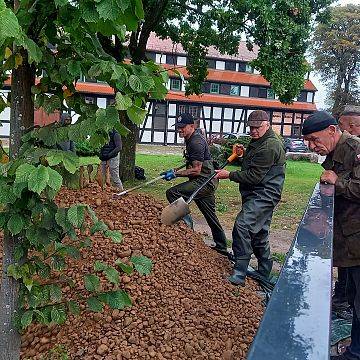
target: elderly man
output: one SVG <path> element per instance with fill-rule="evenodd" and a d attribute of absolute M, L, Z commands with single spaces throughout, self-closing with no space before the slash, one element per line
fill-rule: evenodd
<path fill-rule="evenodd" d="M 268 238 L 270 225 L 274 209 L 280 200 L 285 176 L 285 154 L 282 142 L 270 127 L 268 114 L 263 110 L 253 111 L 249 116 L 248 123 L 252 139 L 244 155 L 241 170 L 235 171 L 219 170 L 217 175 L 218 179 L 228 179 L 238 183 L 242 199 L 242 209 L 237 216 L 232 233 L 235 263 L 232 276 L 228 280 L 235 285 L 244 285 L 248 266 L 252 253 L 254 253 L 258 261 L 258 272 L 265 277 L 269 277 L 272 267 L 272 263 Z"/>
<path fill-rule="evenodd" d="M 351 134 L 355 136 L 360 137 L 360 106 L 346 106 L 339 119 L 339 126 L 342 131 L 346 130 L 347 131 Z"/>
<path fill-rule="evenodd" d="M 194 120 L 191 114 L 187 113 L 183 113 L 178 118 L 175 125 L 180 137 L 185 139 L 186 151 L 185 155 L 186 161 L 186 170 L 170 170 L 164 173 L 166 180 L 171 180 L 177 177 L 187 177 L 188 180 L 172 187 L 166 191 L 166 196 L 169 202 L 171 203 L 181 197 L 187 200 L 190 196 L 214 171 L 214 167 L 207 142 L 201 131 L 195 130 Z M 218 180 L 213 180 L 201 190 L 194 200 L 199 209 L 204 216 L 211 230 L 215 245 L 212 249 L 225 256 L 230 256 L 227 251 L 226 237 L 215 211 L 215 191 L 218 184 Z M 189 214 L 184 219 L 188 226 L 192 227 L 192 220 Z"/>
<path fill-rule="evenodd" d="M 347 292 L 348 300 L 353 308 L 353 315 L 351 337 L 351 344 L 343 355 L 331 356 L 332 360 L 360 360 L 360 354 L 360 242 L 360 140 L 346 132 L 342 133 L 333 117 L 325 112 L 319 111 L 311 115 L 305 120 L 302 131 L 305 139 L 309 142 L 310 149 L 318 154 L 327 156 L 323 166 L 325 170 L 321 176 L 321 181 L 335 185 L 334 228 L 334 237 L 333 241 L 334 247 L 333 260 L 334 266 L 346 268 L 347 272 Z"/>

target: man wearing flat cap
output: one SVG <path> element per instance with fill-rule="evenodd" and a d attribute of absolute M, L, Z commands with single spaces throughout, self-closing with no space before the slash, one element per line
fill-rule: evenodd
<path fill-rule="evenodd" d="M 346 105 L 348 106 L 345 106 L 344 110 L 341 114 L 339 120 L 339 126 L 342 131 L 346 130 L 347 131 L 351 134 L 355 136 L 360 137 L 360 106 L 350 105 Z"/>
<path fill-rule="evenodd" d="M 214 166 L 206 139 L 202 133 L 195 128 L 194 120 L 191 114 L 187 113 L 183 113 L 176 120 L 175 126 L 179 136 L 185 140 L 186 149 L 185 153 L 186 165 L 186 170 L 170 170 L 164 173 L 166 180 L 171 180 L 177 177 L 187 177 L 188 180 L 173 187 L 169 188 L 165 193 L 170 204 L 182 196 L 186 202 L 194 191 L 198 189 L 207 178 L 214 173 Z M 215 191 L 219 181 L 214 179 L 201 190 L 197 195 L 194 200 L 199 209 L 204 216 L 211 230 L 213 239 L 215 243 L 214 250 L 225 256 L 229 256 L 227 249 L 226 237 L 221 225 L 217 217 L 215 207 Z M 191 216 L 187 215 L 183 219 L 189 227 L 193 227 Z"/>
<path fill-rule="evenodd" d="M 270 225 L 274 209 L 280 200 L 285 176 L 285 154 L 282 142 L 270 127 L 268 114 L 264 111 L 258 110 L 249 114 L 248 123 L 252 139 L 244 155 L 241 170 L 235 171 L 219 170 L 217 175 L 218 179 L 229 179 L 239 184 L 239 188 L 242 199 L 242 209 L 237 216 L 232 233 L 233 244 L 232 245 L 235 261 L 233 273 L 229 278 L 230 282 L 236 285 L 244 285 L 248 266 L 251 256 L 253 252 L 258 261 L 258 272 L 265 277 L 269 277 L 272 267 L 272 263 L 268 238 Z"/>
<path fill-rule="evenodd" d="M 333 262 L 334 266 L 345 268 L 347 272 L 347 294 L 348 300 L 353 309 L 353 316 L 351 336 L 351 343 L 344 354 L 330 357 L 334 360 L 360 360 L 360 139 L 350 134 L 346 131 L 341 132 L 335 119 L 326 112 L 318 111 L 311 115 L 305 120 L 302 131 L 305 140 L 309 141 L 309 149 L 321 155 L 327 155 L 326 159 L 322 165 L 325 170 L 321 176 L 321 181 L 335 185 L 334 222 L 333 255 Z"/>

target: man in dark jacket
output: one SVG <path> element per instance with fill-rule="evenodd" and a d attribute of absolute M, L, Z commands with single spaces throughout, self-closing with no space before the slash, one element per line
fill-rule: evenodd
<path fill-rule="evenodd" d="M 203 182 L 214 172 L 214 167 L 207 142 L 201 132 L 195 129 L 193 117 L 189 113 L 184 113 L 179 116 L 175 125 L 180 137 L 184 138 L 186 146 L 186 154 L 185 154 L 187 166 L 186 170 L 168 171 L 165 175 L 165 180 L 170 180 L 176 177 L 187 177 L 189 180 L 175 186 L 166 191 L 167 200 L 171 203 L 181 197 L 186 201 L 194 191 L 198 189 Z M 226 237 L 217 217 L 215 210 L 215 191 L 218 184 L 218 180 L 213 180 L 201 190 L 194 200 L 196 204 L 204 216 L 211 230 L 215 246 L 212 248 L 223 255 L 228 256 L 227 250 Z M 192 226 L 192 221 L 190 215 L 183 219 L 190 226 Z"/>
<path fill-rule="evenodd" d="M 347 269 L 347 292 L 348 300 L 353 309 L 353 315 L 351 335 L 351 343 L 344 354 L 330 357 L 334 360 L 360 360 L 360 140 L 346 132 L 342 133 L 333 117 L 325 112 L 318 111 L 308 117 L 305 121 L 302 130 L 305 140 L 309 141 L 309 149 L 323 156 L 327 155 L 326 160 L 322 165 L 325 170 L 321 176 L 321 181 L 335 185 L 334 222 L 333 255 L 333 265 Z"/>
<path fill-rule="evenodd" d="M 248 266 L 252 253 L 254 253 L 258 261 L 258 272 L 265 277 L 269 277 L 272 267 L 272 263 L 268 238 L 270 225 L 274 209 L 280 200 L 285 176 L 285 152 L 281 141 L 270 127 L 269 118 L 265 111 L 259 110 L 253 112 L 249 115 L 248 122 L 252 139 L 244 155 L 241 170 L 230 172 L 226 170 L 219 170 L 217 177 L 221 179 L 228 179 L 238 183 L 242 199 L 242 209 L 236 219 L 232 233 L 235 262 L 233 273 L 228 280 L 235 285 L 244 285 Z"/>
<path fill-rule="evenodd" d="M 109 167 L 110 174 L 111 180 L 115 186 L 120 190 L 118 191 L 123 191 L 123 185 L 120 178 L 119 173 L 119 168 L 120 156 L 119 154 L 122 148 L 122 143 L 121 138 L 118 132 L 114 129 L 109 132 L 109 143 L 105 145 L 101 148 L 99 157 L 102 162 L 101 164 L 102 168 L 102 175 L 106 178 L 107 167 Z"/>
<path fill-rule="evenodd" d="M 71 140 L 67 140 L 69 141 L 64 141 L 57 144 L 57 146 L 60 150 L 67 151 L 75 152 L 75 146 L 73 141 Z M 62 113 L 60 117 L 60 124 L 61 126 L 65 126 L 70 125 L 72 121 L 71 116 L 69 113 Z"/>

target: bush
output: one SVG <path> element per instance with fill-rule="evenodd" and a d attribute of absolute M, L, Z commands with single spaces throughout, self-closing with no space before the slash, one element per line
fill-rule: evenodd
<path fill-rule="evenodd" d="M 234 144 L 242 144 L 246 148 L 249 144 L 251 140 L 251 136 L 240 136 L 236 139 L 227 139 L 221 136 L 213 136 L 208 139 L 209 146 L 212 157 L 219 165 L 223 164 L 226 160 L 232 153 L 232 149 Z M 238 160 L 232 164 L 240 165 L 240 161 Z"/>
<path fill-rule="evenodd" d="M 82 156 L 98 156 L 101 147 L 95 147 L 91 145 L 89 140 L 85 140 L 85 141 L 75 143 L 75 147 L 77 155 Z"/>

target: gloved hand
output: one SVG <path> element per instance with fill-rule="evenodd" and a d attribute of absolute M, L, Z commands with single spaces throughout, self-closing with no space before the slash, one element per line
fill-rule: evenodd
<path fill-rule="evenodd" d="M 160 175 L 163 175 L 165 180 L 169 181 L 176 178 L 176 175 L 173 169 L 171 169 L 161 173 Z"/>

